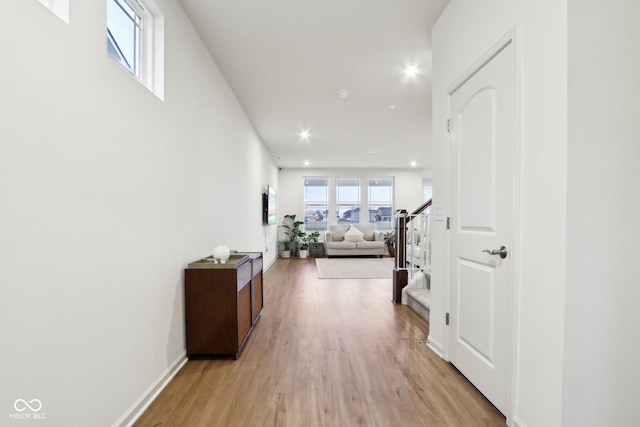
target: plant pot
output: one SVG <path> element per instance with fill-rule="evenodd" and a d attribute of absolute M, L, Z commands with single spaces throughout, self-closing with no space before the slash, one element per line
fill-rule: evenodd
<path fill-rule="evenodd" d="M 290 250 L 284 250 L 280 251 L 280 257 L 283 258 L 290 258 Z"/>
<path fill-rule="evenodd" d="M 302 258 L 307 258 L 308 254 L 308 250 L 304 249 L 300 249 L 299 252 L 299 258 L 304 259 Z"/>
<path fill-rule="evenodd" d="M 395 257 L 395 247 L 392 245 L 387 245 L 387 247 L 389 254 L 391 257 Z"/>

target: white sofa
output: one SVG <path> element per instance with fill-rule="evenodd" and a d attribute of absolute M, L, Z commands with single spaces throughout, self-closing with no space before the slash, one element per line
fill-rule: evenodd
<path fill-rule="evenodd" d="M 342 224 L 338 225 L 330 225 L 330 228 L 324 234 L 324 241 L 327 256 L 351 256 L 370 255 L 382 257 L 385 253 L 384 232 L 375 230 L 375 225 L 371 224 Z M 362 239 L 353 238 L 349 232 L 351 227 L 353 227 L 362 234 Z"/>

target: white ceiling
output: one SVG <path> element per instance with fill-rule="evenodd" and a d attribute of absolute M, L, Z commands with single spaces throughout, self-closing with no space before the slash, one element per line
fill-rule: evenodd
<path fill-rule="evenodd" d="M 302 167 L 306 159 L 311 167 L 333 168 L 376 167 L 408 168 L 413 160 L 430 175 L 431 114 L 431 47 L 430 29 L 450 0 L 271 0 L 179 0 L 184 8 L 257 131 L 279 166 L 285 168 Z M 419 74 L 414 80 L 404 77 L 403 70 L 408 65 L 418 66 Z M 305 142 L 298 137 L 301 130 L 308 130 L 312 136 Z M 338 98 L 340 89 L 349 89 L 350 95 L 345 99 Z"/>

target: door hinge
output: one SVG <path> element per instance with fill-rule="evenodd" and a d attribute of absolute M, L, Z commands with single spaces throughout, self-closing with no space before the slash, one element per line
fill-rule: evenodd
<path fill-rule="evenodd" d="M 449 230 L 450 228 L 450 217 L 447 217 L 446 222 L 446 229 Z"/>
<path fill-rule="evenodd" d="M 445 316 L 445 324 L 448 325 L 449 325 L 450 319 L 450 314 L 447 312 Z"/>
<path fill-rule="evenodd" d="M 449 133 L 451 132 L 451 123 L 450 119 L 446 119 L 446 132 Z"/>

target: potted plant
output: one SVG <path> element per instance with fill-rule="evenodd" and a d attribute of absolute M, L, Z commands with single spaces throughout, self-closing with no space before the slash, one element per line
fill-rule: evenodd
<path fill-rule="evenodd" d="M 305 235 L 306 236 L 304 236 L 300 238 L 299 252 L 299 257 L 302 259 L 307 258 L 308 254 L 309 244 L 309 239 L 304 232 Z"/>
<path fill-rule="evenodd" d="M 297 236 L 299 240 L 299 244 L 298 246 L 299 252 L 298 256 L 301 258 L 308 258 L 308 252 L 310 243 L 312 242 L 316 243 L 320 235 L 318 231 L 308 234 L 304 231 L 298 230 L 297 232 Z"/>
<path fill-rule="evenodd" d="M 313 232 L 308 234 L 307 237 L 307 242 L 309 249 L 309 254 L 312 256 L 322 256 L 322 252 L 318 252 L 318 250 L 317 246 L 311 244 L 317 244 L 318 242 L 318 238 L 320 237 L 320 233 L 316 231 Z"/>
<path fill-rule="evenodd" d="M 287 241 L 289 242 L 288 245 L 290 251 L 290 255 L 296 256 L 295 252 L 297 248 L 296 242 L 306 234 L 300 230 L 300 226 L 305 223 L 302 221 L 296 221 L 296 215 L 290 215 L 285 215 L 281 226 L 282 234 L 284 238 L 282 242 Z"/>
<path fill-rule="evenodd" d="M 317 243 L 320 235 L 321 234 L 317 231 L 314 232 L 309 234 L 308 236 L 309 242 Z"/>
<path fill-rule="evenodd" d="M 395 257 L 395 246 L 396 238 L 395 231 L 389 231 L 391 232 L 386 232 L 384 235 L 384 242 L 386 245 L 388 250 L 391 257 Z"/>
<path fill-rule="evenodd" d="M 280 255 L 281 258 L 290 258 L 290 241 L 288 240 L 284 240 L 280 241 L 281 246 Z"/>

